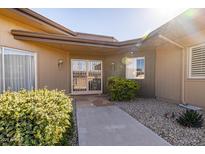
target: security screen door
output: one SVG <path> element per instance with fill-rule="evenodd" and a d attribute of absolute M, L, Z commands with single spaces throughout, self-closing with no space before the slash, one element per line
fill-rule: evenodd
<path fill-rule="evenodd" d="M 71 88 L 72 94 L 97 94 L 102 93 L 102 61 L 98 60 L 86 60 L 72 59 L 71 62 L 71 78 L 72 90 Z"/>

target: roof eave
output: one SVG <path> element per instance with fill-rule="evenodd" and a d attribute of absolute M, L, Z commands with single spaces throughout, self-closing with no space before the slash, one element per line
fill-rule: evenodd
<path fill-rule="evenodd" d="M 51 42 L 55 41 L 65 43 L 77 43 L 82 45 L 82 44 L 99 46 L 112 47 L 117 48 L 131 46 L 136 44 L 142 41 L 139 40 L 141 39 L 137 39 L 121 42 L 115 42 L 103 41 L 97 40 L 85 39 L 73 37 L 65 36 L 65 35 L 47 34 L 43 33 L 31 32 L 19 30 L 11 30 L 11 34 L 13 35 L 15 39 L 28 40 L 42 40 L 50 40 Z"/>

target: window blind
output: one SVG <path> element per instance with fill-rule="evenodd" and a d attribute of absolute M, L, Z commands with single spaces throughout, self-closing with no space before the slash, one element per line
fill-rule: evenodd
<path fill-rule="evenodd" d="M 202 46 L 196 47 L 195 47 L 191 49 L 191 76 L 194 77 L 205 77 L 205 45 Z"/>

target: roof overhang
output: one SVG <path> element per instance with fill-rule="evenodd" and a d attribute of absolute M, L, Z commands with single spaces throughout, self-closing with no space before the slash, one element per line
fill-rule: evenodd
<path fill-rule="evenodd" d="M 116 42 L 104 41 L 87 39 L 72 37 L 67 36 L 63 35 L 52 34 L 44 33 L 33 32 L 18 30 L 11 30 L 11 34 L 13 35 L 15 39 L 20 40 L 25 40 L 42 42 L 46 42 L 64 44 L 71 44 L 83 46 L 95 46 L 111 48 L 116 48 L 127 47 L 135 45 L 141 43 L 141 39 L 137 39 L 126 41 L 120 42 Z"/>
<path fill-rule="evenodd" d="M 137 39 L 126 41 L 120 42 L 102 41 L 98 40 L 86 39 L 79 38 L 66 36 L 64 35 L 60 35 L 44 33 L 33 32 L 18 30 L 11 30 L 11 34 L 13 35 L 16 40 L 28 41 L 31 42 L 43 44 L 48 46 L 57 48 L 65 51 L 69 51 L 72 54 L 79 54 L 100 55 L 107 55 L 125 52 L 137 47 L 136 45 L 141 43 L 141 39 Z"/>
<path fill-rule="evenodd" d="M 191 41 L 193 42 L 198 39 L 200 38 L 205 39 L 205 35 L 201 32 L 205 31 L 205 22 L 204 18 L 205 14 L 205 9 L 189 9 L 184 12 L 168 22 L 157 29 L 153 31 L 144 39 L 143 44 L 145 44 L 145 42 L 158 42 L 154 44 L 158 45 L 157 46 L 164 43 L 164 41 L 160 41 L 158 36 L 161 35 L 165 36 L 170 39 L 175 41 L 176 42 L 184 45 L 185 46 L 186 46 L 191 43 L 187 41 Z M 194 38 L 192 37 L 196 35 L 198 38 Z M 185 39 L 189 37 L 191 37 L 190 39 Z"/>
<path fill-rule="evenodd" d="M 156 47 L 165 43 L 165 42 L 157 36 L 162 35 L 181 44 L 186 44 L 191 43 L 183 41 L 183 38 L 187 37 L 200 32 L 204 29 L 205 25 L 205 21 L 203 20 L 205 13 L 204 9 L 190 9 L 176 17 L 157 29 L 153 31 L 145 38 L 136 39 L 125 41 L 120 42 L 111 37 L 105 36 L 99 36 L 91 34 L 80 33 L 71 31 L 62 27 L 51 21 L 28 9 L 10 9 L 13 11 L 21 12 L 25 15 L 41 20 L 45 23 L 50 24 L 55 27 L 63 31 L 67 31 L 71 35 L 55 34 L 49 32 L 45 33 L 33 32 L 18 30 L 12 30 L 11 32 L 15 39 L 28 41 L 32 41 L 44 43 L 51 45 L 56 44 L 56 46 L 64 46 L 87 47 L 91 48 L 92 46 L 95 51 L 100 48 L 103 50 L 113 49 L 115 51 L 123 49 L 129 49 L 137 46 L 141 48 Z M 187 12 L 194 11 L 196 15 L 192 16 L 187 16 Z M 204 40 L 205 38 L 205 33 L 203 37 L 201 33 L 197 35 Z M 193 40 L 194 39 L 188 39 Z"/>

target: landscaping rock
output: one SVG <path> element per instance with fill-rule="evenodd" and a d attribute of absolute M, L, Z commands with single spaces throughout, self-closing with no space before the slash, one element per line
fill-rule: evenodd
<path fill-rule="evenodd" d="M 137 120 L 158 134 L 163 138 L 173 145 L 205 145 L 205 126 L 204 124 L 202 128 L 189 128 L 181 126 L 180 124 L 176 122 L 176 119 L 185 109 L 173 103 L 168 103 L 154 99 L 136 99 L 135 101 L 129 102 L 115 102 L 114 104 L 129 114 Z M 204 115 L 203 117 L 205 118 L 205 112 L 203 111 L 199 111 Z"/>

